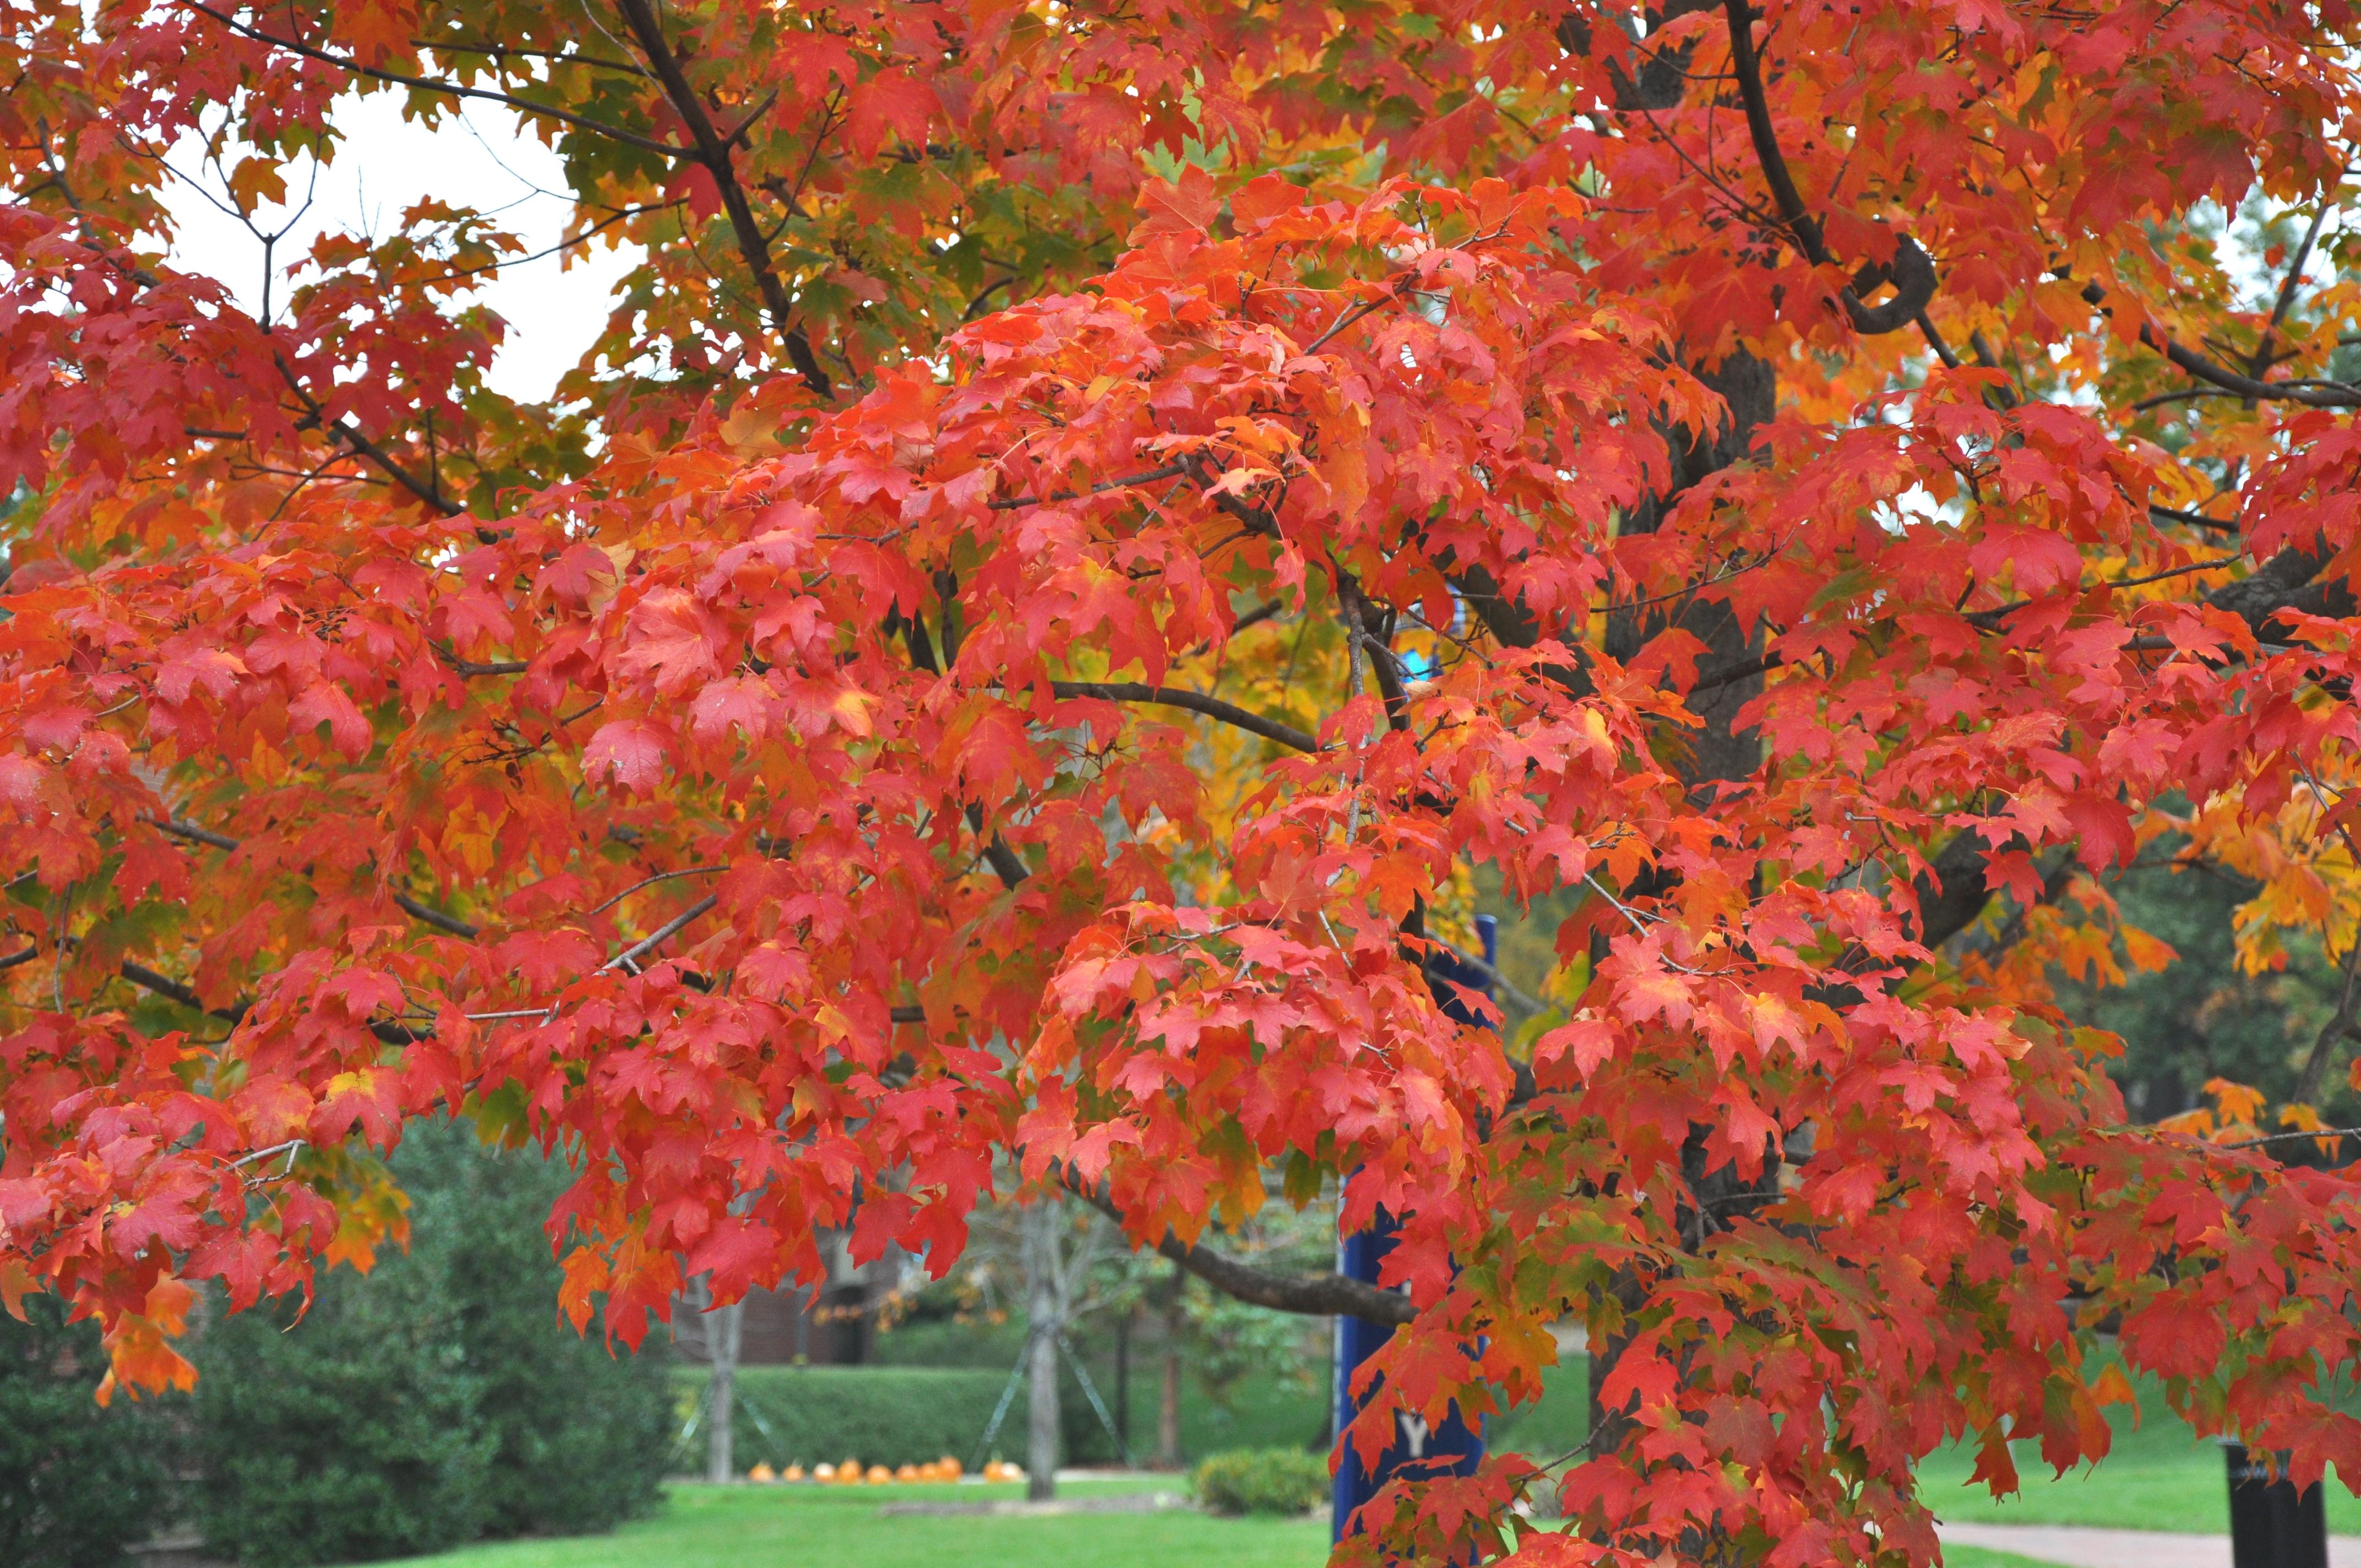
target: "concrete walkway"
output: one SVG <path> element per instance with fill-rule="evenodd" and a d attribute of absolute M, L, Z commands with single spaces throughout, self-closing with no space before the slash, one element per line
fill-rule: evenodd
<path fill-rule="evenodd" d="M 1950 1524 L 1938 1526 L 1938 1536 L 1945 1545 L 1976 1546 L 2070 1568 L 2230 1568 L 2232 1558 L 2229 1536 L 2066 1527 Z M 2331 1568 L 2361 1568 L 2361 1537 L 2330 1537 Z"/>

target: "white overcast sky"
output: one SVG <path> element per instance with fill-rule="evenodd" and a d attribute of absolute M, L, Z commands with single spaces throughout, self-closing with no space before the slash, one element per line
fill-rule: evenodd
<path fill-rule="evenodd" d="M 402 93 L 344 97 L 335 113 L 344 135 L 334 163 L 320 172 L 310 210 L 277 250 L 280 269 L 302 257 L 313 238 L 327 226 L 384 236 L 396 227 L 406 206 L 429 197 L 487 213 L 535 253 L 556 243 L 570 210 L 557 156 L 534 138 L 521 135 L 513 115 L 495 104 L 462 104 L 434 130 L 401 118 Z M 635 247 L 615 251 L 599 239 L 565 253 L 508 267 L 478 296 L 509 323 L 509 333 L 489 377 L 495 389 L 518 400 L 541 401 L 595 339 L 609 312 L 614 285 L 640 258 Z M 246 229 L 179 180 L 166 196 L 179 225 L 173 253 L 177 265 L 220 280 L 249 313 L 259 306 L 262 261 L 258 246 Z M 2256 298 L 2267 301 L 2277 280 L 2244 244 L 2224 236 L 2228 260 Z M 223 200 L 219 175 L 203 168 L 193 138 L 168 159 L 181 174 L 203 177 Z M 286 170 L 291 200 L 302 202 L 307 161 Z M 286 211 L 267 209 L 257 217 L 267 232 L 286 223 Z M 2310 270 L 2314 282 L 2334 272 L 2325 257 L 2315 257 Z"/>
<path fill-rule="evenodd" d="M 362 231 L 381 237 L 396 229 L 407 206 L 429 198 L 492 214 L 498 225 L 525 241 L 529 253 L 555 245 L 571 211 L 558 159 L 537 140 L 520 134 L 513 116 L 497 105 L 469 104 L 433 130 L 401 118 L 402 93 L 380 93 L 339 103 L 335 121 L 346 134 L 331 164 L 320 170 L 310 210 L 276 249 L 280 301 L 285 298 L 284 269 L 302 258 L 323 229 Z M 495 390 L 519 400 L 542 401 L 595 339 L 608 316 L 614 285 L 639 260 L 635 247 L 616 251 L 596 239 L 565 253 L 508 267 L 478 295 L 509 323 L 507 336 L 488 377 Z M 179 226 L 172 248 L 173 265 L 219 280 L 249 313 L 259 309 L 263 255 L 253 236 L 182 180 L 174 180 L 166 199 Z M 216 198 L 226 200 L 217 173 L 202 166 L 199 145 L 192 138 L 169 157 L 181 174 L 203 179 Z M 291 207 L 302 203 L 310 163 L 301 160 L 286 171 Z M 289 211 L 266 207 L 256 218 L 266 234 L 287 223 Z"/>

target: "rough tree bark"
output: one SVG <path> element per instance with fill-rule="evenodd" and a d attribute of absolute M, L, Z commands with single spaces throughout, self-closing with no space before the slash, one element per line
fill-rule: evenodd
<path fill-rule="evenodd" d="M 1057 1359 L 1059 1336 L 1064 1322 L 1057 1230 L 1060 1204 L 1047 1197 L 1024 1211 L 1021 1246 L 1027 1289 L 1029 1381 L 1028 1397 L 1027 1497 L 1038 1502 L 1054 1497 L 1060 1429 L 1060 1415 Z"/>
<path fill-rule="evenodd" d="M 1665 433 L 1675 458 L 1673 486 L 1626 522 L 1627 532 L 1653 532 L 1682 492 L 1745 457 L 1758 431 L 1776 413 L 1776 377 L 1770 363 L 1741 351 L 1712 367 L 1697 367 L 1700 378 L 1728 404 L 1727 421 L 1710 433 L 1675 428 Z M 1642 612 L 1610 617 L 1606 649 L 1615 658 L 1628 660 L 1650 639 L 1675 626 L 1696 636 L 1707 646 L 1697 665 L 1701 687 L 1726 672 L 1760 663 L 1761 636 L 1740 625 L 1725 605 L 1676 600 Z M 1693 707 L 1704 724 L 1691 734 L 1678 770 L 1685 782 L 1697 791 L 1755 773 L 1763 762 L 1759 734 L 1734 722 L 1740 709 L 1762 692 L 1763 677 L 1756 673 L 1719 685 L 1712 697 Z M 1773 1161 L 1752 1182 L 1729 1167 L 1707 1175 L 1704 1146 L 1710 1128 L 1697 1127 L 1683 1151 L 1690 1206 L 1683 1228 L 1697 1247 L 1748 1206 L 1748 1200 L 1775 1192 L 1777 1168 Z M 1589 1350 L 1588 1430 L 1592 1454 L 1616 1453 L 1634 1433 L 1626 1411 L 1606 1409 L 1599 1392 L 1631 1337 L 1628 1329 L 1594 1338 Z M 1645 1283 L 1621 1272 L 1607 1287 L 1628 1320 L 1645 1303 Z M 1653 879 L 1626 891 L 1653 897 L 1669 890 L 1669 879 Z M 1604 956 L 1603 944 L 1594 944 L 1594 962 Z"/>
<path fill-rule="evenodd" d="M 697 1311 L 702 1347 L 709 1367 L 707 1460 L 707 1481 L 724 1484 L 735 1478 L 733 1426 L 734 1375 L 742 1343 L 742 1302 L 715 1308 L 707 1280 L 701 1277 L 692 1286 L 692 1302 Z"/>
<path fill-rule="evenodd" d="M 1184 1321 L 1181 1303 L 1186 1281 L 1182 1264 L 1175 1260 L 1165 1303 L 1165 1337 L 1162 1359 L 1158 1434 L 1158 1463 L 1162 1468 L 1178 1469 L 1182 1464 L 1180 1420 Z"/>

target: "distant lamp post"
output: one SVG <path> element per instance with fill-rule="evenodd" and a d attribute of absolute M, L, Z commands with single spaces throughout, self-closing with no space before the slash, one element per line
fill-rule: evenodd
<path fill-rule="evenodd" d="M 2229 1481 L 2233 1568 L 2329 1568 L 2323 1487 L 2316 1485 L 2300 1491 L 2288 1475 L 2290 1454 L 2280 1453 L 2273 1465 L 2237 1442 L 2224 1442 Z"/>

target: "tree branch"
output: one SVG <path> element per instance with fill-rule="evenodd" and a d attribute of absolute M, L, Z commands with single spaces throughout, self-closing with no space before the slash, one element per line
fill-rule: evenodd
<path fill-rule="evenodd" d="M 1183 1243 L 1169 1230 L 1155 1249 L 1162 1255 L 1234 1299 L 1279 1311 L 1310 1316 L 1349 1316 L 1389 1327 L 1411 1323 L 1419 1312 L 1406 1295 L 1333 1273 L 1310 1276 L 1287 1275 L 1245 1264 L 1204 1247 Z M 1060 1180 L 1071 1191 L 1121 1226 L 1126 1218 L 1102 1190 L 1085 1187 L 1068 1167 L 1060 1167 Z"/>
<path fill-rule="evenodd" d="M 498 44 L 420 37 L 412 38 L 412 46 L 440 54 L 480 54 L 498 59 L 514 58 L 538 60 L 555 65 L 575 65 L 614 71 L 645 78 L 649 74 L 644 68 L 632 62 L 569 51 L 535 49 Z"/>
<path fill-rule="evenodd" d="M 965 808 L 965 815 L 972 830 L 983 839 L 982 854 L 1005 889 L 1012 892 L 1029 877 L 1029 868 L 996 829 L 985 839 L 983 807 L 978 804 L 971 802 Z"/>
<path fill-rule="evenodd" d="M 2312 249 L 2317 243 L 2333 203 L 2324 196 L 2288 267 L 2276 297 L 2274 308 L 2248 365 L 2248 374 L 2259 378 L 2270 366 L 2276 333 L 2289 313 Z"/>
<path fill-rule="evenodd" d="M 150 817 L 149 821 L 160 830 L 171 836 L 229 851 L 235 851 L 241 846 L 238 840 L 177 819 Z"/>
<path fill-rule="evenodd" d="M 2308 1105 L 2315 1101 L 2325 1079 L 2334 1048 L 2352 1032 L 2357 1012 L 2361 1012 L 2361 940 L 2356 940 L 2344 965 L 2340 999 L 2333 1017 L 2320 1031 L 2303 1064 L 2290 1099 Z"/>
<path fill-rule="evenodd" d="M 708 894 L 639 941 L 599 967 L 602 971 L 620 968 L 628 970 L 649 952 L 718 905 L 718 895 Z"/>
<path fill-rule="evenodd" d="M 2213 589 L 2204 596 L 2204 604 L 2240 616 L 2260 641 L 2268 641 L 2270 625 L 2282 612 L 2331 613 L 2350 611 L 2350 596 L 2341 584 L 2314 582 L 2328 559 L 2325 554 L 2290 546 L 2246 577 Z M 1916 884 L 1922 911 L 1920 942 L 1930 948 L 1938 947 L 1978 918 L 1993 895 L 1984 880 L 1990 851 L 1973 828 L 1962 830 L 1941 849 Z"/>
<path fill-rule="evenodd" d="M 341 440 L 376 465 L 405 490 L 447 517 L 464 516 L 467 510 L 443 494 L 435 485 L 414 475 L 347 421 L 329 416 L 322 404 L 309 392 L 283 356 L 275 348 L 271 356 L 284 380 L 314 422 L 334 439 Z"/>
<path fill-rule="evenodd" d="M 1810 214 L 1779 148 L 1752 32 L 1753 16 L 1746 0 L 1723 0 L 1730 35 L 1732 63 L 1752 145 L 1782 220 L 1806 258 L 1816 265 L 1832 264 L 1818 222 Z M 1935 294 L 1938 282 L 1931 259 L 1911 236 L 1899 236 L 1892 263 L 1864 265 L 1839 295 L 1857 332 L 1880 335 L 1915 323 Z M 1892 282 L 1896 297 L 1877 307 L 1866 304 L 1861 295 L 1882 282 Z"/>
<path fill-rule="evenodd" d="M 995 499 L 986 502 L 988 510 L 1011 510 L 1053 502 L 1071 500 L 1119 488 L 1129 488 L 1182 475 L 1188 471 L 1183 464 L 1172 463 L 1151 470 L 1104 481 L 1091 486 L 1087 491 L 1051 494 L 1048 496 L 1026 496 Z"/>
<path fill-rule="evenodd" d="M 2328 559 L 2325 554 L 2291 547 L 2283 550 L 2249 576 L 2207 593 L 2204 602 L 2215 609 L 2225 609 L 2244 619 L 2259 641 L 2275 641 L 2270 626 L 2282 612 L 2328 613 L 2350 610 L 2349 597 L 2340 584 L 2314 582 Z"/>
<path fill-rule="evenodd" d="M 1054 694 L 1060 699 L 1097 699 L 1170 706 L 1191 711 L 1233 726 L 1302 752 L 1315 753 L 1323 750 L 1315 737 L 1282 721 L 1268 718 L 1226 701 L 1183 689 L 1130 682 L 1089 682 L 1054 681 L 1050 683 Z"/>
<path fill-rule="evenodd" d="M 2237 532 L 2241 525 L 2235 520 L 2218 520 L 2196 511 L 2151 504 L 2147 509 L 2150 518 L 2224 532 Z"/>
<path fill-rule="evenodd" d="M 134 961 L 123 960 L 117 970 L 125 980 L 189 1009 L 235 1025 L 242 1020 L 250 1005 L 242 1001 L 228 1008 L 207 1008 L 199 994 L 191 987 Z"/>
<path fill-rule="evenodd" d="M 2266 382 L 2223 367 L 2144 323 L 2139 331 L 2140 341 L 2193 377 L 2246 398 L 2260 400 L 2289 400 L 2303 406 L 2326 409 L 2361 407 L 2361 388 L 2333 381 Z"/>
<path fill-rule="evenodd" d="M 241 36 L 342 69 L 355 75 L 458 98 L 494 102 L 533 115 L 542 115 L 670 159 L 686 159 L 697 156 L 690 150 L 585 117 L 562 109 L 501 93 L 402 72 L 361 65 L 353 60 L 292 39 L 262 31 L 198 0 L 176 0 L 180 4 L 211 18 Z"/>
<path fill-rule="evenodd" d="M 1333 564 L 1340 612 L 1349 644 L 1366 653 L 1391 730 L 1408 731 L 1407 695 L 1400 664 L 1387 641 L 1379 633 L 1386 619 L 1362 592 L 1356 576 Z"/>
<path fill-rule="evenodd" d="M 730 139 L 719 131 L 663 34 L 661 24 L 648 0 L 617 0 L 636 41 L 645 52 L 668 101 L 688 129 L 695 146 L 694 158 L 714 180 L 740 251 L 796 371 L 814 392 L 824 399 L 833 397 L 832 382 L 818 364 L 805 330 L 794 320 L 794 304 L 775 270 L 768 242 L 752 213 L 730 157 Z"/>
<path fill-rule="evenodd" d="M 404 912 L 425 925 L 467 940 L 475 940 L 480 936 L 480 927 L 456 917 L 434 909 L 403 893 L 396 891 L 391 894 L 392 902 Z"/>
<path fill-rule="evenodd" d="M 1277 521 L 1267 509 L 1251 506 L 1235 494 L 1214 489 L 1222 472 L 1199 455 L 1191 455 L 1179 460 L 1184 473 L 1197 483 L 1215 507 L 1238 521 L 1252 534 L 1276 540 L 1280 535 Z"/>
<path fill-rule="evenodd" d="M 390 893 L 390 900 L 406 914 L 434 928 L 472 941 L 479 937 L 481 928 L 462 919 L 435 909 L 396 889 Z M 241 840 L 177 819 L 150 817 L 151 824 L 168 835 L 228 851 L 235 851 L 241 847 Z"/>

